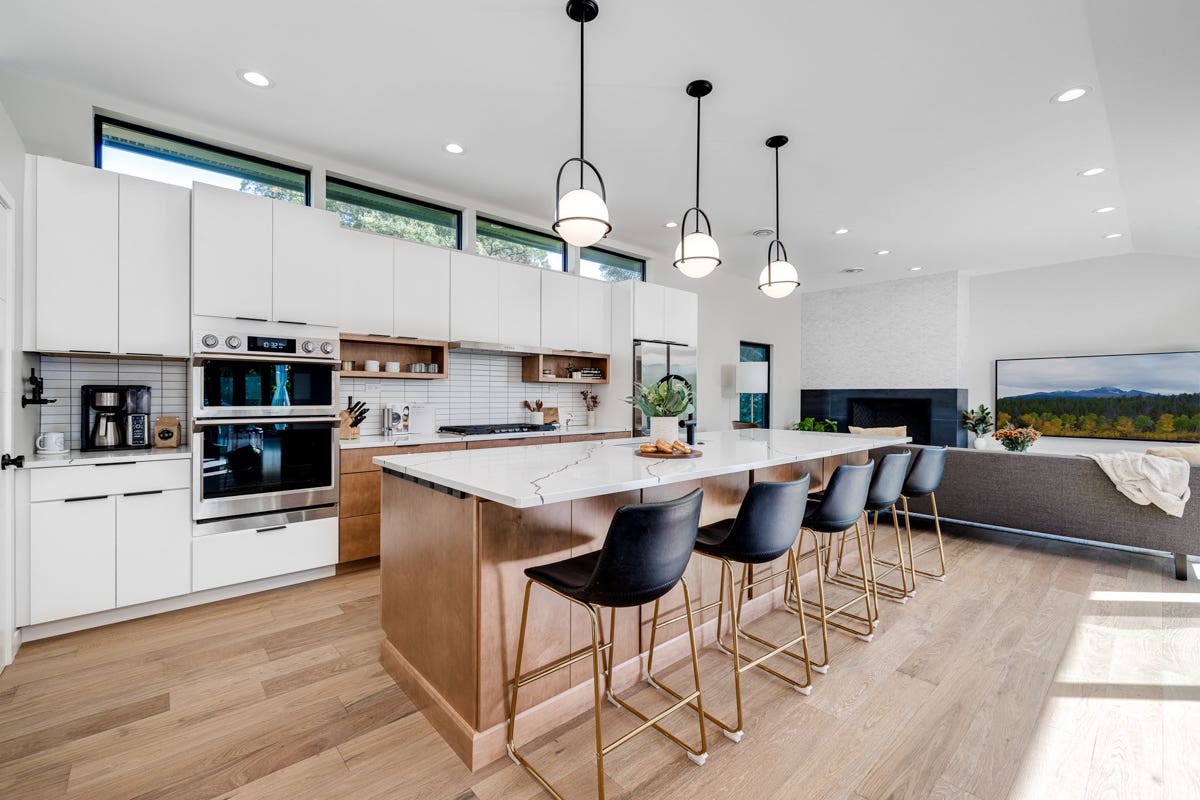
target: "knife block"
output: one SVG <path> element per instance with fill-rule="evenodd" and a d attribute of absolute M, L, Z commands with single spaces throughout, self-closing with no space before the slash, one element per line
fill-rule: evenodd
<path fill-rule="evenodd" d="M 339 438 L 342 440 L 354 440 L 359 438 L 361 427 L 351 427 L 352 417 L 346 409 L 339 412 L 340 425 L 339 428 Z"/>

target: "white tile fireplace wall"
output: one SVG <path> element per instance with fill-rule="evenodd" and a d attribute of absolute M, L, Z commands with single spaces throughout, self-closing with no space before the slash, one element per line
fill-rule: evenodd
<path fill-rule="evenodd" d="M 558 407 L 561 422 L 571 413 L 578 424 L 584 424 L 586 410 L 580 391 L 593 389 L 592 385 L 523 383 L 521 357 L 506 355 L 451 352 L 447 379 L 435 380 L 342 378 L 341 383 L 341 400 L 344 407 L 350 397 L 367 403 L 371 411 L 362 426 L 363 434 L 378 434 L 382 426 L 382 407 L 389 403 L 430 403 L 436 408 L 436 425 L 519 423 L 528 421 L 528 414 L 523 405 L 527 399 L 531 404 L 540 398 L 546 407 Z"/>
<path fill-rule="evenodd" d="M 180 417 L 183 443 L 189 442 L 189 421 L 187 388 L 188 365 L 181 361 L 171 361 L 101 358 L 78 358 L 41 356 L 39 373 L 45 380 L 45 397 L 58 401 L 41 407 L 40 430 L 68 433 L 71 449 L 78 449 L 81 443 L 80 422 L 81 386 L 89 384 L 125 384 L 148 385 L 151 389 L 151 423 L 160 415 L 174 415 Z"/>

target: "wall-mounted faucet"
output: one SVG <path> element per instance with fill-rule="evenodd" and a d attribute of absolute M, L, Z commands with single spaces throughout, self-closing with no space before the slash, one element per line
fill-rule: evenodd
<path fill-rule="evenodd" d="M 31 368 L 30 375 L 27 380 L 31 385 L 31 390 L 32 398 L 27 398 L 22 393 L 21 402 L 22 408 L 32 405 L 44 405 L 57 402 L 57 399 L 48 399 L 43 397 L 44 385 L 44 379 L 37 376 L 35 368 Z"/>

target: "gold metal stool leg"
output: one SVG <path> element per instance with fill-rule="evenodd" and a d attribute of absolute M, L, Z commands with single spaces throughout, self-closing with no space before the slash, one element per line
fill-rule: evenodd
<path fill-rule="evenodd" d="M 868 578 L 869 570 L 865 570 L 859 584 L 849 584 L 859 592 L 851 599 L 832 609 L 826 607 L 822 589 L 820 600 L 820 607 L 818 612 L 809 611 L 804 602 L 798 603 L 798 608 L 811 618 L 821 620 L 823 624 L 835 627 L 849 633 L 866 642 L 872 641 L 874 634 L 874 612 L 871 602 L 871 589 Z M 854 529 L 861 564 L 867 564 L 860 519 L 855 521 Z M 864 602 L 865 614 L 861 615 L 852 612 L 848 609 L 859 601 Z M 845 624 L 832 620 L 838 614 L 860 624 L 861 628 L 849 624 Z M 826 667 L 828 659 L 828 649 L 825 653 Z M 843 583 L 842 581 L 831 579 L 831 582 Z M 817 586 L 821 585 L 820 575 Z"/>
<path fill-rule="evenodd" d="M 919 551 L 914 554 L 912 550 L 912 537 L 908 501 L 908 497 L 901 497 L 905 519 L 905 525 L 909 547 L 910 573 L 913 577 L 913 591 L 915 595 L 915 576 L 919 575 L 941 581 L 945 581 L 947 575 L 943 540 L 935 493 L 931 493 L 930 497 L 936 534 L 936 544 Z M 934 572 L 917 569 L 915 558 L 936 551 L 939 557 L 939 572 Z"/>
<path fill-rule="evenodd" d="M 908 585 L 908 568 L 904 561 L 903 547 L 896 506 L 893 504 L 889 509 L 891 514 L 896 543 L 896 561 L 890 561 L 875 555 L 874 560 L 875 566 L 888 568 L 877 572 L 876 589 L 877 593 L 885 598 L 902 604 L 906 602 L 911 591 Z M 878 528 L 879 511 L 875 511 L 873 516 L 870 537 L 871 544 L 874 549 Z M 886 582 L 881 579 L 897 570 L 900 571 L 901 586 L 897 586 Z"/>
<path fill-rule="evenodd" d="M 802 527 L 795 548 L 795 560 L 797 564 L 797 579 L 794 585 L 796 596 L 794 600 L 789 590 L 785 590 L 785 609 L 803 617 L 805 603 L 811 604 L 811 601 L 803 601 L 799 594 L 798 563 L 809 556 L 803 555 L 803 544 L 806 533 L 812 536 L 814 565 L 818 597 L 816 604 L 820 612 L 817 618 L 821 623 L 822 657 L 820 663 L 810 663 L 811 670 L 823 674 L 827 673 L 830 667 L 828 641 L 828 626 L 824 590 L 825 577 L 822 572 L 822 551 L 827 558 L 832 549 L 832 540 L 823 549 L 818 532 Z M 807 639 L 805 647 L 807 652 Z"/>

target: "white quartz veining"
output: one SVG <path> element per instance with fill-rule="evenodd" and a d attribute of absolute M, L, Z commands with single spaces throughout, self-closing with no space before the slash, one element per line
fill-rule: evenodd
<path fill-rule="evenodd" d="M 392 472 L 518 508 L 522 508 L 816 459 L 910 442 L 907 437 L 876 437 L 792 431 L 752 429 L 699 433 L 696 447 L 704 453 L 701 458 L 672 460 L 643 458 L 634 452 L 643 439 L 588 442 L 375 457 L 373 462 Z"/>

